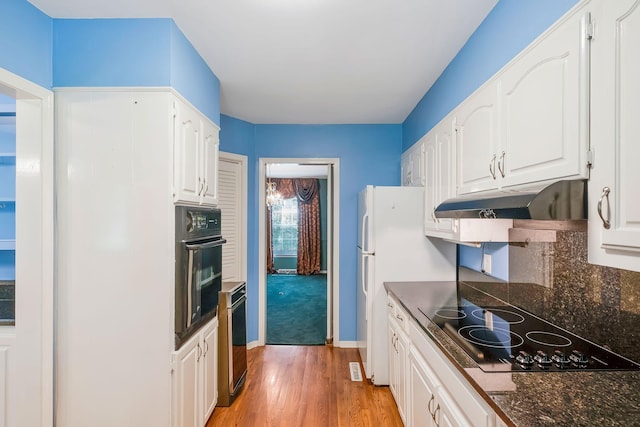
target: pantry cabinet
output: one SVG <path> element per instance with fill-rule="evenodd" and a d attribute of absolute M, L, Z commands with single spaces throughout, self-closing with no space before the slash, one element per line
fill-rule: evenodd
<path fill-rule="evenodd" d="M 423 186 L 425 177 L 425 169 L 423 161 L 423 154 L 424 146 L 422 141 L 418 141 L 401 155 L 401 184 L 404 186 Z"/>
<path fill-rule="evenodd" d="M 591 35 L 590 15 L 583 7 L 568 15 L 553 26 L 466 100 L 455 110 L 457 158 L 457 194 L 465 194 L 553 180 L 588 177 L 589 69 L 589 42 Z"/>
<path fill-rule="evenodd" d="M 188 426 L 200 427 L 204 426 L 214 410 L 217 400 L 218 322 L 217 317 L 206 325 L 177 351 L 173 355 L 173 391 L 174 417 L 173 426 L 177 427 Z"/>
<path fill-rule="evenodd" d="M 594 19 L 597 28 L 592 43 L 591 106 L 591 144 L 594 155 L 592 172 L 588 188 L 589 212 L 589 261 L 592 263 L 636 271 L 640 271 L 640 199 L 637 194 L 640 177 L 640 168 L 638 162 L 640 158 L 640 121 L 637 116 L 640 109 L 640 51 L 636 45 L 640 37 L 640 4 L 634 0 L 623 0 L 612 2 L 594 1 Z"/>
<path fill-rule="evenodd" d="M 174 202 L 198 205 L 208 205 L 215 206 L 218 202 L 218 183 L 219 133 L 217 126 L 192 107 L 176 99 L 174 103 L 175 152 Z"/>

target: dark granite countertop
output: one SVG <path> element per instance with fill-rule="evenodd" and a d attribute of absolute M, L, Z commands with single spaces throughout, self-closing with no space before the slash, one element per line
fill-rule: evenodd
<path fill-rule="evenodd" d="M 502 420 L 509 425 L 522 426 L 640 426 L 640 371 L 576 372 L 510 372 L 484 373 L 464 350 L 417 308 L 431 303 L 433 299 L 446 299 L 456 292 L 457 282 L 385 282 L 385 289 L 396 298 L 422 329 L 438 346 L 470 384 L 495 411 Z"/>

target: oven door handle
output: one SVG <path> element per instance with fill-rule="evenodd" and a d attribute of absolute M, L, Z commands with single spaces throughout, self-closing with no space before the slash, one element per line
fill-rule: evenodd
<path fill-rule="evenodd" d="M 187 249 L 191 251 L 196 250 L 212 248 L 218 246 L 220 246 L 226 243 L 226 239 L 218 239 L 216 240 L 209 241 L 202 243 L 196 243 L 192 244 L 188 243 L 185 244 Z"/>
<path fill-rule="evenodd" d="M 231 308 L 231 311 L 235 311 L 238 307 L 241 304 L 245 303 L 247 298 L 246 295 L 243 295 L 243 296 L 234 302 Z"/>

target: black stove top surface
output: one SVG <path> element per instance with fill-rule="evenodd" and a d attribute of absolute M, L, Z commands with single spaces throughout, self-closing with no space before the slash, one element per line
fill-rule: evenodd
<path fill-rule="evenodd" d="M 485 372 L 503 372 L 512 371 L 535 372 L 615 370 L 639 370 L 640 364 L 636 363 L 516 307 L 511 306 L 461 282 L 458 289 L 457 301 L 450 301 L 438 307 L 419 307 L 420 311 L 429 318 L 460 346 Z"/>

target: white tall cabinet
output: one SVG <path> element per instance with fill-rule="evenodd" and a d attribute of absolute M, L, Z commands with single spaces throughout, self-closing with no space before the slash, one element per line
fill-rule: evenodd
<path fill-rule="evenodd" d="M 179 112 L 195 109 L 172 90 L 64 89 L 56 92 L 56 287 L 56 424 L 70 427 L 91 425 L 100 427 L 146 425 L 171 427 L 176 407 L 195 404 L 209 412 L 214 393 L 208 388 L 207 403 L 177 402 L 176 384 L 192 382 L 201 385 L 214 381 L 216 364 L 190 372 L 177 369 L 174 341 L 174 300 L 175 218 L 174 201 L 182 199 L 174 185 L 185 172 L 175 156 L 176 149 L 187 142 L 179 131 Z M 176 427 L 203 426 L 203 415 L 198 415 L 193 424 L 172 424 Z M 202 128 L 207 119 L 198 113 L 191 116 Z M 217 328 L 216 318 L 207 328 Z M 191 204 L 203 203 L 201 197 Z"/>
<path fill-rule="evenodd" d="M 595 31 L 592 46 L 591 102 L 591 142 L 594 154 L 592 174 L 589 186 L 589 262 L 636 271 L 640 271 L 640 199 L 637 192 L 640 181 L 640 78 L 640 50 L 637 45 L 640 40 L 640 2 L 633 0 L 622 0 L 611 2 L 601 0 L 594 2 Z"/>

